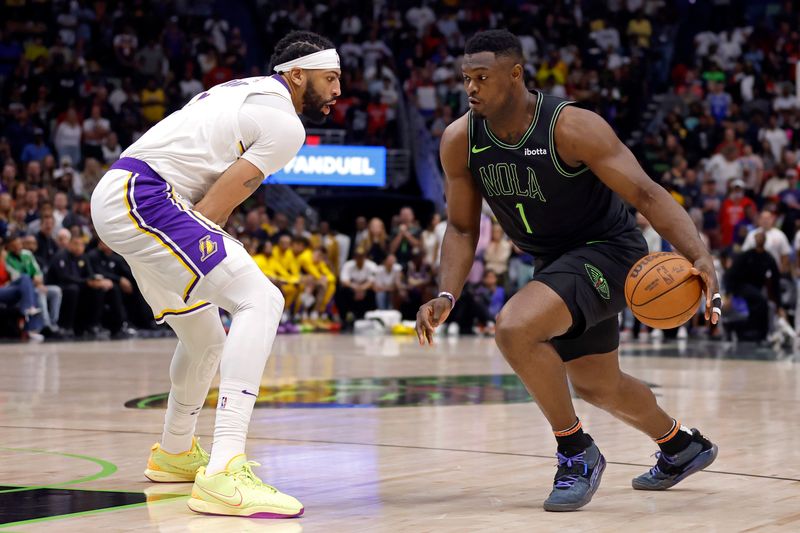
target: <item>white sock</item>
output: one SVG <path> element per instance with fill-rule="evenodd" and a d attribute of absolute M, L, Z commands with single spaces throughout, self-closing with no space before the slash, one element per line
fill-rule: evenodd
<path fill-rule="evenodd" d="M 198 415 L 202 406 L 202 402 L 198 405 L 186 405 L 176 401 L 172 393 L 169 393 L 167 412 L 165 416 L 165 422 L 161 442 L 161 448 L 168 453 L 175 454 L 181 453 L 191 449 L 193 436 Z"/>
<path fill-rule="evenodd" d="M 222 381 L 220 385 L 214 436 L 211 458 L 206 470 L 207 474 L 211 475 L 224 470 L 230 460 L 237 455 L 245 453 L 246 438 L 250 419 L 258 393 L 258 387 L 250 383 L 230 379 Z"/>
<path fill-rule="evenodd" d="M 180 339 L 170 365 L 170 377 L 172 385 L 169 395 L 161 446 L 164 451 L 175 454 L 190 450 L 198 415 L 205 401 L 211 381 L 216 374 L 226 337 L 217 308 L 211 307 L 191 315 L 168 317 L 167 322 Z"/>
<path fill-rule="evenodd" d="M 232 318 L 230 330 L 224 346 L 220 363 L 220 389 L 211 459 L 205 471 L 210 475 L 222 471 L 233 457 L 244 452 L 248 427 L 264 367 L 269 356 L 283 310 L 285 301 L 279 289 L 268 280 L 241 246 L 226 242 L 227 257 L 196 287 L 197 297 L 209 301 L 230 312 Z"/>

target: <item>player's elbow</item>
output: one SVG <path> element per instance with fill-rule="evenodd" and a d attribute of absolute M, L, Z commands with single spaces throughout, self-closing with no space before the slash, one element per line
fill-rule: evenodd
<path fill-rule="evenodd" d="M 659 204 L 664 198 L 662 194 L 663 190 L 659 190 L 660 186 L 651 181 L 650 183 L 639 185 L 637 186 L 631 202 L 637 210 L 647 217 L 651 210 Z"/>

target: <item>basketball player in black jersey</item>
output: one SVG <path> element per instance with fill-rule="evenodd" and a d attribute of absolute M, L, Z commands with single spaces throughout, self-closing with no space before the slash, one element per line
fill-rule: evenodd
<path fill-rule="evenodd" d="M 472 264 L 478 237 L 482 197 L 488 202 L 501 226 L 518 247 L 536 257 L 534 279 L 507 302 L 496 322 L 496 343 L 549 421 L 558 443 L 558 467 L 552 492 L 543 505 L 547 511 L 571 511 L 588 504 L 599 484 L 606 461 L 576 416 L 566 378 L 581 398 L 603 409 L 653 438 L 660 448 L 656 466 L 632 481 L 634 489 L 663 490 L 713 463 L 718 449 L 695 429 L 689 430 L 659 407 L 651 390 L 642 382 L 620 371 L 618 314 L 625 306 L 623 288 L 628 270 L 648 249 L 623 199 L 642 212 L 660 234 L 694 264 L 693 272 L 702 277 L 706 295 L 706 318 L 718 322 L 721 304 L 713 261 L 688 215 L 663 188 L 653 182 L 603 119 L 560 98 L 525 89 L 520 41 L 508 31 L 493 30 L 476 34 L 467 42 L 461 71 L 471 110 L 448 127 L 441 140 L 441 160 L 446 176 L 448 223 L 442 246 L 440 295 L 419 308 L 416 330 L 421 343 L 431 343 L 434 329 L 445 321 L 459 295 Z"/>

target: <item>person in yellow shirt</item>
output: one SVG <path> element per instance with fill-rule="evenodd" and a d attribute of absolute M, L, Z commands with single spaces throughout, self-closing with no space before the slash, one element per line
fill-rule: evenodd
<path fill-rule="evenodd" d="M 649 19 L 645 16 L 644 11 L 639 10 L 636 16 L 630 20 L 627 29 L 627 34 L 631 39 L 633 45 L 644 48 L 649 48 L 652 32 L 652 27 Z"/>
<path fill-rule="evenodd" d="M 259 268 L 282 292 L 285 300 L 285 312 L 289 310 L 295 301 L 298 292 L 299 284 L 299 276 L 292 276 L 288 271 L 273 253 L 273 245 L 271 241 L 266 240 L 252 257 Z M 284 321 L 288 320 L 288 313 L 284 317 Z"/>
<path fill-rule="evenodd" d="M 292 251 L 298 263 L 301 273 L 306 275 L 306 284 L 305 289 L 307 293 L 312 293 L 315 298 L 312 319 L 316 319 L 319 315 L 324 314 L 327 307 L 334 295 L 336 286 L 336 278 L 324 260 L 324 253 L 320 248 L 315 251 L 310 248 L 309 240 L 304 237 L 294 237 L 292 241 Z"/>
<path fill-rule="evenodd" d="M 164 118 L 166 111 L 166 98 L 164 90 L 159 85 L 158 87 L 155 78 L 148 79 L 147 86 L 141 92 L 140 102 L 143 116 L 149 124 L 154 124 Z"/>
<path fill-rule="evenodd" d="M 289 275 L 288 279 L 294 283 L 300 283 L 301 279 L 301 272 L 300 265 L 292 249 L 292 240 L 291 236 L 285 234 L 279 238 L 277 246 L 273 247 L 272 256 L 282 267 Z"/>
<path fill-rule="evenodd" d="M 334 269 L 338 269 L 340 260 L 339 249 L 339 245 L 336 239 L 335 232 L 331 230 L 330 225 L 327 221 L 320 221 L 318 231 L 312 235 L 310 241 L 312 249 L 322 247 L 325 251 L 327 257 L 327 261 Z"/>

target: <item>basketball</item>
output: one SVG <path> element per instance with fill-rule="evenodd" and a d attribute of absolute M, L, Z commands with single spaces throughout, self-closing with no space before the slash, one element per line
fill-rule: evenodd
<path fill-rule="evenodd" d="M 692 317 L 699 307 L 702 294 L 702 282 L 700 277 L 691 273 L 692 264 L 681 255 L 673 252 L 658 252 L 649 254 L 638 261 L 629 271 L 625 284 L 625 295 L 627 303 L 635 316 L 643 323 L 653 328 L 668 329 L 679 327 Z"/>

